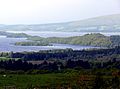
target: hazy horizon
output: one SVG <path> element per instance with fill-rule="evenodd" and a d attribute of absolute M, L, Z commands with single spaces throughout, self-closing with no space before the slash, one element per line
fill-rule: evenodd
<path fill-rule="evenodd" d="M 0 20 L 0 24 L 41 24 L 54 23 L 67 22 L 72 21 L 81 20 L 89 18 L 101 16 L 115 14 L 120 14 L 120 1 L 118 0 L 103 0 L 99 1 L 95 0 L 59 0 L 0 0 L 0 13 L 1 11 Z"/>

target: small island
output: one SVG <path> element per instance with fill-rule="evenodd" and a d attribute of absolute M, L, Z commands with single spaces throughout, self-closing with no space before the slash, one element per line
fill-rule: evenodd
<path fill-rule="evenodd" d="M 16 42 L 15 45 L 24 46 L 52 46 L 52 44 L 50 44 L 47 42 L 34 41 L 30 41 L 28 42 Z"/>

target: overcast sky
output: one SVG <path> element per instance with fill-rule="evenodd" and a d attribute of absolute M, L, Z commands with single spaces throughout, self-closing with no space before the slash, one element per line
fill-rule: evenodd
<path fill-rule="evenodd" d="M 50 23 L 61 22 L 72 21 L 79 20 L 87 18 L 99 16 L 104 15 L 106 15 L 120 13 L 120 0 L 0 0 L 0 24 L 35 24 Z"/>

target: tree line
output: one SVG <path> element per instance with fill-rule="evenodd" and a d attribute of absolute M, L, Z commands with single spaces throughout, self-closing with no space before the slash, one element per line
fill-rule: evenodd
<path fill-rule="evenodd" d="M 28 61 L 35 60 L 33 61 L 42 60 L 56 59 L 65 60 L 80 60 L 95 61 L 107 61 L 115 59 L 119 61 L 120 59 L 120 48 L 118 45 L 117 47 L 109 49 L 100 49 L 84 50 L 75 50 L 69 49 L 53 50 L 48 50 L 36 52 L 17 52 L 13 53 L 15 52 L 3 53 L 5 52 L 0 53 L 0 57 L 3 57 L 15 59 L 17 58 Z"/>
<path fill-rule="evenodd" d="M 5 70 L 10 70 L 14 71 L 21 70 L 26 71 L 33 70 L 37 70 L 35 69 L 40 70 L 47 70 L 52 72 L 53 71 L 58 71 L 66 69 L 111 69 L 115 68 L 116 69 L 120 69 L 120 61 L 116 61 L 116 60 L 103 63 L 97 63 L 91 62 L 80 60 L 75 61 L 71 60 L 64 61 L 66 62 L 64 63 L 59 61 L 51 62 L 46 61 L 46 60 L 38 64 L 34 64 L 30 62 L 21 60 L 7 60 L 5 61 L 0 61 L 0 69 Z"/>

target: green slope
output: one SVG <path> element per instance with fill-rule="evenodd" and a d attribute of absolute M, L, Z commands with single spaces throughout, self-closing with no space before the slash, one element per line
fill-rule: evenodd
<path fill-rule="evenodd" d="M 105 36 L 101 34 L 97 33 L 92 33 L 94 34 L 87 34 L 83 36 L 68 37 L 67 38 L 53 37 L 47 38 L 35 37 L 37 36 L 33 37 L 35 36 L 31 37 L 28 37 L 28 40 L 32 40 L 33 41 L 32 44 L 33 45 L 37 43 L 38 42 L 48 43 L 46 44 L 50 43 L 56 43 L 71 44 L 77 45 L 92 46 L 107 47 L 111 46 L 112 42 L 111 44 L 112 41 L 110 41 L 115 39 L 113 37 L 111 38 L 107 36 Z M 27 45 L 29 43 L 25 42 L 21 43 L 22 42 L 17 42 L 17 46 L 18 45 L 24 44 L 23 43 Z"/>

